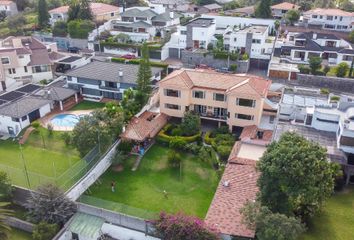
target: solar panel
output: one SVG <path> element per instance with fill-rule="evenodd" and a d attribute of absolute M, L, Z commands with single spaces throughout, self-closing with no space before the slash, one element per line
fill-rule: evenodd
<path fill-rule="evenodd" d="M 11 91 L 13 92 L 10 92 L 0 96 L 0 100 L 11 101 L 15 100 L 19 98 L 24 95 L 25 95 L 24 93 L 15 91 Z"/>
<path fill-rule="evenodd" d="M 16 90 L 17 92 L 30 93 L 31 93 L 36 90 L 42 87 L 40 87 L 40 86 L 32 84 L 28 84 L 28 85 L 22 87 Z"/>

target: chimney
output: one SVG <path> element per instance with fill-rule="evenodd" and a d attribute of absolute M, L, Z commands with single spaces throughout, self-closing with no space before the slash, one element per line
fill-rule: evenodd
<path fill-rule="evenodd" d="M 313 39 L 316 40 L 317 38 L 317 33 L 313 33 Z"/>
<path fill-rule="evenodd" d="M 174 12 L 170 12 L 170 18 L 173 19 L 174 19 Z"/>

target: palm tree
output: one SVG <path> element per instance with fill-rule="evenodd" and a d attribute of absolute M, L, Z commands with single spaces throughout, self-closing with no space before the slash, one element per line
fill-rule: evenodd
<path fill-rule="evenodd" d="M 6 221 L 7 218 L 13 215 L 13 211 L 6 208 L 10 203 L 6 202 L 0 202 L 0 239 L 8 239 L 11 228 L 10 227 Z"/>

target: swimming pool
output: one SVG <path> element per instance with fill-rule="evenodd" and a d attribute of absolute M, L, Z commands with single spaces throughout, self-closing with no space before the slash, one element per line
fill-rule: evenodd
<path fill-rule="evenodd" d="M 60 127 L 68 127 L 73 128 L 79 122 L 80 118 L 81 117 L 73 114 L 59 114 L 52 118 L 50 122 L 55 126 Z"/>

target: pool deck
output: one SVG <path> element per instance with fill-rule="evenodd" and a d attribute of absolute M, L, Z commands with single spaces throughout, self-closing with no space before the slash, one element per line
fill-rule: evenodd
<path fill-rule="evenodd" d="M 77 116 L 82 115 L 86 115 L 92 112 L 94 110 L 79 110 L 75 111 L 58 111 L 52 112 L 45 116 L 39 120 L 42 126 L 46 128 L 47 128 L 48 124 L 52 123 L 51 122 L 51 119 L 57 115 L 66 114 L 72 114 Z M 75 128 L 73 127 L 67 127 L 52 125 L 54 131 L 71 131 Z"/>

